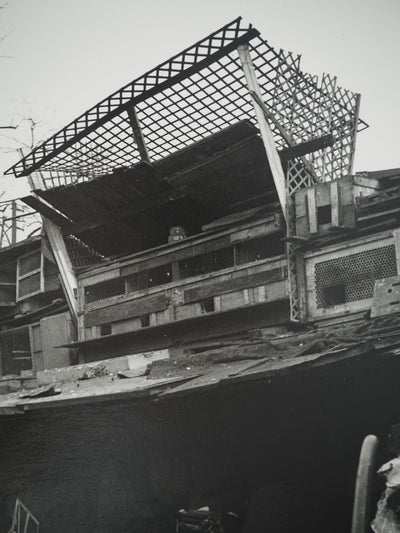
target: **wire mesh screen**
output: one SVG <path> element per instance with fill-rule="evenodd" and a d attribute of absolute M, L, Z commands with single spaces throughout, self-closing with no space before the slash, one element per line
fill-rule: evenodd
<path fill-rule="evenodd" d="M 397 275 L 396 253 L 394 244 L 366 250 L 319 262 L 315 264 L 315 293 L 317 308 L 327 308 L 337 305 L 372 298 L 373 296 L 375 280 Z"/>
<path fill-rule="evenodd" d="M 352 162 L 356 130 L 367 126 L 358 118 L 357 95 L 337 87 L 335 78 L 324 75 L 320 83 L 317 77 L 303 73 L 300 69 L 300 56 L 276 50 L 259 36 L 259 32 L 250 26 L 243 26 L 239 18 L 137 79 L 101 102 L 33 151 L 7 172 L 18 176 L 27 175 L 40 169 L 43 187 L 49 188 L 68 183 L 88 180 L 123 166 L 132 166 L 141 159 L 128 111 L 134 107 L 151 161 L 161 159 L 241 120 L 249 119 L 257 126 L 250 96 L 236 49 L 241 44 L 248 43 L 264 100 L 270 111 L 297 143 L 307 140 L 332 131 L 338 141 L 333 146 L 308 157 L 319 179 L 333 179 L 349 172 Z M 275 126 L 271 125 L 278 149 L 288 144 Z"/>

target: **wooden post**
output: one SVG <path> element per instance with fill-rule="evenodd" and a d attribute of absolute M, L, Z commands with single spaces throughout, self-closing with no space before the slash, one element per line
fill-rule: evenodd
<path fill-rule="evenodd" d="M 134 107 L 128 107 L 127 111 L 129 119 L 133 132 L 135 141 L 137 145 L 142 161 L 150 162 L 150 158 L 145 141 L 135 109 Z"/>
<path fill-rule="evenodd" d="M 331 223 L 332 227 L 339 227 L 341 222 L 340 217 L 340 208 L 341 204 L 340 191 L 338 181 L 332 181 L 330 184 L 330 188 L 331 210 Z"/>
<path fill-rule="evenodd" d="M 17 212 L 16 202 L 14 199 L 12 202 L 11 228 L 12 230 L 11 245 L 15 245 L 17 241 L 17 218 L 16 220 Z"/>
<path fill-rule="evenodd" d="M 307 200 L 308 212 L 309 230 L 312 235 L 318 233 L 317 209 L 316 206 L 316 192 L 315 188 L 309 188 L 307 191 Z"/>
<path fill-rule="evenodd" d="M 78 286 L 76 277 L 72 265 L 60 228 L 51 221 L 43 217 L 43 227 L 48 238 L 51 249 L 55 258 L 60 275 L 63 288 L 75 326 L 77 326 L 78 311 L 77 300 L 77 292 Z"/>
<path fill-rule="evenodd" d="M 285 220 L 287 216 L 286 207 L 286 191 L 285 178 L 280 159 L 273 137 L 272 132 L 266 119 L 263 111 L 253 98 L 252 99 L 255 113 L 271 170 L 282 209 Z M 250 94 L 253 92 L 262 100 L 262 96 L 259 84 L 256 77 L 254 66 L 251 59 L 248 44 L 242 44 L 237 48 L 242 67 Z"/>

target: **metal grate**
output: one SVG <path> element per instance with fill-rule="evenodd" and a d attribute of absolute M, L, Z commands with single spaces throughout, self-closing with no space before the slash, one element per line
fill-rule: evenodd
<path fill-rule="evenodd" d="M 336 305 L 372 298 L 373 296 L 375 280 L 397 275 L 396 253 L 394 244 L 385 246 L 323 261 L 315 264 L 315 284 L 317 308 L 326 308 Z"/>

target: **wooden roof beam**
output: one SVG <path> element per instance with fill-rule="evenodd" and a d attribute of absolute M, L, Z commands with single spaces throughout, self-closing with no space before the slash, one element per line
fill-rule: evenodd
<path fill-rule="evenodd" d="M 259 104 L 252 97 L 254 109 L 264 146 L 282 209 L 285 219 L 287 215 L 286 198 L 286 182 L 284 173 L 281 162 L 273 136 L 271 129 L 266 118 L 265 114 Z M 250 94 L 255 93 L 262 102 L 261 90 L 257 79 L 255 69 L 251 58 L 248 43 L 239 45 L 237 49 Z"/>

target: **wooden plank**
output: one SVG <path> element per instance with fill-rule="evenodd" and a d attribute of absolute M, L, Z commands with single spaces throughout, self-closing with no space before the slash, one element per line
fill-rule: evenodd
<path fill-rule="evenodd" d="M 284 216 L 286 217 L 286 191 L 285 178 L 281 162 L 270 127 L 260 106 L 254 100 L 253 105 L 257 119 L 268 160 L 273 177 Z M 259 84 L 257 80 L 254 67 L 251 58 L 248 44 L 244 44 L 238 46 L 238 52 L 244 74 L 248 85 L 249 91 L 254 91 L 258 97 L 262 100 L 262 96 Z"/>
<path fill-rule="evenodd" d="M 115 322 L 121 320 L 125 320 L 129 318 L 149 314 L 153 312 L 165 310 L 169 304 L 169 300 L 166 294 L 162 293 L 143 298 L 139 298 L 104 308 L 95 310 L 86 314 L 84 321 L 85 327 L 89 327 L 94 325 L 98 325 Z"/>
<path fill-rule="evenodd" d="M 150 159 L 146 144 L 137 115 L 135 108 L 133 106 L 127 108 L 127 112 L 129 119 L 133 132 L 134 138 L 138 148 L 142 161 L 150 162 Z"/>
<path fill-rule="evenodd" d="M 369 178 L 365 178 L 356 174 L 353 178 L 354 185 L 361 187 L 367 188 L 368 189 L 381 190 L 382 188 L 382 183 L 377 179 Z"/>
<path fill-rule="evenodd" d="M 47 204 L 46 204 L 37 197 L 30 195 L 31 196 L 26 196 L 21 199 L 24 203 L 31 207 L 36 211 L 59 226 L 71 223 L 70 219 L 59 213 L 57 211 Z"/>
<path fill-rule="evenodd" d="M 224 281 L 218 280 L 208 284 L 201 283 L 203 284 L 198 287 L 188 289 L 184 291 L 184 302 L 189 303 L 198 301 L 226 293 L 234 291 L 253 287 L 278 281 L 284 279 L 284 273 L 282 268 L 277 268 L 270 270 L 268 270 L 251 275 L 246 275 L 239 277 L 229 279 Z"/>
<path fill-rule="evenodd" d="M 338 181 L 332 181 L 330 184 L 330 188 L 331 210 L 331 223 L 332 227 L 340 227 L 340 205 L 339 186 Z"/>
<path fill-rule="evenodd" d="M 314 187 L 307 189 L 307 200 L 308 212 L 309 230 L 312 235 L 318 233 L 317 211 L 316 210 L 316 192 Z"/>
<path fill-rule="evenodd" d="M 43 222 L 43 226 L 47 236 L 60 273 L 62 283 L 64 290 L 70 309 L 75 324 L 77 324 L 77 319 L 78 307 L 76 295 L 78 286 L 76 277 L 60 230 L 55 224 L 44 217 Z"/>
<path fill-rule="evenodd" d="M 270 223 L 267 223 L 250 228 L 232 233 L 231 236 L 231 240 L 232 244 L 237 244 L 241 242 L 256 238 L 273 234 L 283 230 L 284 228 L 273 222 Z"/>
<path fill-rule="evenodd" d="M 397 274 L 400 275 L 400 229 L 397 229 L 393 231 L 393 235 L 395 247 L 397 264 Z"/>
<path fill-rule="evenodd" d="M 213 251 L 230 246 L 231 243 L 229 234 L 208 241 L 194 245 L 182 249 L 174 250 L 167 254 L 159 257 L 153 257 L 140 263 L 134 263 L 134 264 L 121 267 L 121 276 L 123 277 L 165 264 L 178 261 Z"/>
<path fill-rule="evenodd" d="M 400 275 L 392 277 L 378 280 L 375 281 L 373 300 L 371 310 L 371 317 L 373 318 L 400 312 Z"/>
<path fill-rule="evenodd" d="M 334 142 L 334 138 L 332 134 L 328 134 L 302 143 L 285 148 L 280 151 L 280 155 L 287 159 L 291 159 L 305 155 L 325 148 L 333 146 Z"/>

